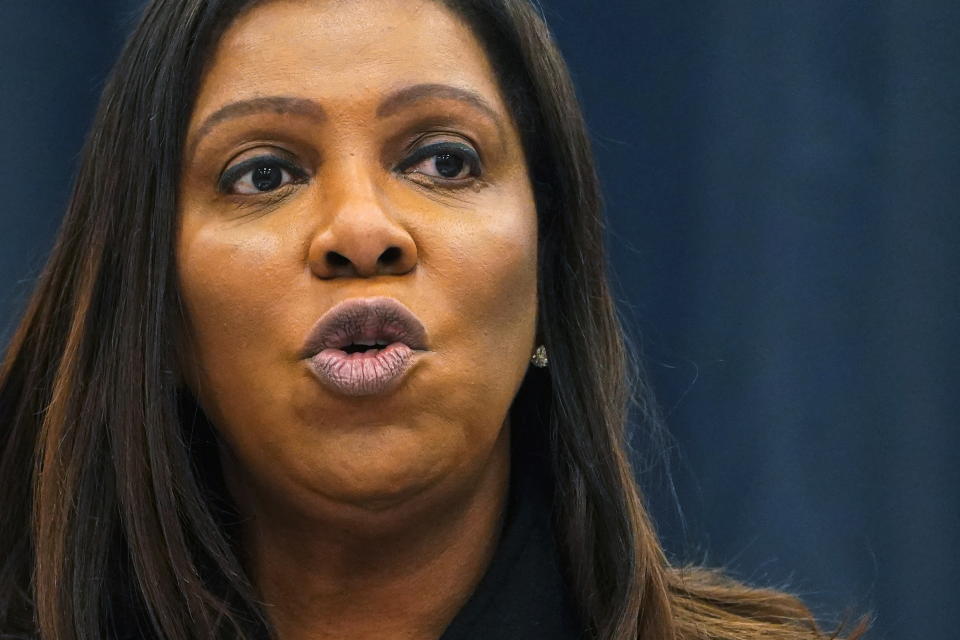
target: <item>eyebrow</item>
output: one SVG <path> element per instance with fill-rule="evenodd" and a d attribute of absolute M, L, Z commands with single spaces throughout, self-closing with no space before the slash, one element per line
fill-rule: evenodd
<path fill-rule="evenodd" d="M 376 112 L 377 118 L 385 118 L 395 114 L 402 109 L 420 101 L 433 98 L 459 101 L 470 105 L 483 112 L 496 124 L 498 128 L 502 129 L 502 120 L 500 116 L 481 95 L 472 91 L 450 85 L 440 84 L 417 84 L 400 89 L 387 96 L 379 105 Z"/>
<path fill-rule="evenodd" d="M 315 101 L 305 98 L 285 96 L 269 96 L 242 100 L 226 104 L 207 117 L 196 131 L 188 143 L 188 157 L 192 156 L 200 141 L 218 125 L 229 120 L 260 113 L 270 112 L 280 115 L 299 115 L 320 122 L 327 118 L 324 108 Z M 501 117 L 482 96 L 472 91 L 450 85 L 429 83 L 414 85 L 402 88 L 388 95 L 377 107 L 376 114 L 377 118 L 386 118 L 415 103 L 429 99 L 442 99 L 459 101 L 468 104 L 481 111 L 492 120 L 502 134 L 503 130 L 503 122 Z"/>
<path fill-rule="evenodd" d="M 218 125 L 225 121 L 259 113 L 270 112 L 280 115 L 294 114 L 306 117 L 320 122 L 326 119 L 326 114 L 323 108 L 314 101 L 304 98 L 281 96 L 270 96 L 243 100 L 230 103 L 220 108 L 206 118 L 193 136 L 188 145 L 188 157 L 192 156 L 200 141 Z"/>

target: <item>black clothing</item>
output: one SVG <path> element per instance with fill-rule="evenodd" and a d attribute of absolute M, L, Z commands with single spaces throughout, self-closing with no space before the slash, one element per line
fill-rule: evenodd
<path fill-rule="evenodd" d="M 512 471 L 510 495 L 500 540 L 489 568 L 473 594 L 445 631 L 439 640 L 579 640 L 586 638 L 578 621 L 571 595 L 561 574 L 558 551 L 553 534 L 551 514 L 551 490 L 535 465 L 515 460 Z"/>

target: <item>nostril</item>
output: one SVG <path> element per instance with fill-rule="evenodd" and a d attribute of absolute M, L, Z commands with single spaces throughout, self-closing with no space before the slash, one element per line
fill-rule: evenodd
<path fill-rule="evenodd" d="M 399 261 L 402 255 L 402 251 L 399 247 L 391 246 L 384 251 L 379 258 L 379 262 L 388 265 Z"/>
<path fill-rule="evenodd" d="M 326 255 L 326 259 L 328 263 L 333 266 L 345 266 L 350 264 L 350 260 L 341 254 L 333 251 L 328 251 Z"/>

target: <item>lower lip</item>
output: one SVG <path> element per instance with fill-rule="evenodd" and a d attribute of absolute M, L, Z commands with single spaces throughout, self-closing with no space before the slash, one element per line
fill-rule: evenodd
<path fill-rule="evenodd" d="M 380 394 L 392 389 L 400 382 L 412 363 L 416 352 L 404 343 L 396 342 L 381 349 L 349 354 L 339 349 L 327 348 L 307 360 L 308 366 L 321 383 L 332 391 L 349 396 L 362 396 Z"/>

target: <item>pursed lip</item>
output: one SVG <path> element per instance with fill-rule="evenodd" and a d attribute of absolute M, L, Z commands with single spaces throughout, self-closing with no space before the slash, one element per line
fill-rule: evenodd
<path fill-rule="evenodd" d="M 347 299 L 335 305 L 320 317 L 311 329 L 304 343 L 301 353 L 301 358 L 310 358 L 327 348 L 340 349 L 357 341 L 380 341 L 388 344 L 398 342 L 405 344 L 413 350 L 426 350 L 428 345 L 427 334 L 423 324 L 411 310 L 394 298 L 384 297 Z"/>

